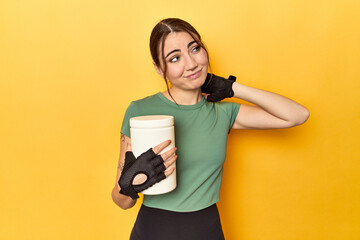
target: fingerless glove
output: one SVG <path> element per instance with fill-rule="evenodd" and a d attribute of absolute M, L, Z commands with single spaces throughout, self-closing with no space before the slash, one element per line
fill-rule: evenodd
<path fill-rule="evenodd" d="M 232 88 L 233 83 L 236 81 L 236 77 L 231 75 L 230 75 L 228 79 L 211 74 L 208 73 L 204 84 L 202 85 L 201 89 L 203 93 L 211 94 L 207 96 L 207 101 L 210 102 L 215 102 L 223 100 L 225 98 L 233 97 L 234 95 Z"/>
<path fill-rule="evenodd" d="M 137 159 L 134 155 L 130 150 L 125 153 L 125 163 L 119 180 L 119 184 L 121 188 L 120 193 L 129 196 L 133 199 L 139 198 L 138 192 L 140 192 L 150 187 L 156 183 L 166 178 L 164 171 L 166 168 L 163 162 L 164 162 L 161 156 L 154 153 L 152 148 L 140 155 Z M 139 185 L 133 185 L 132 183 L 136 175 L 142 173 L 147 176 L 147 180 L 143 183 Z"/>

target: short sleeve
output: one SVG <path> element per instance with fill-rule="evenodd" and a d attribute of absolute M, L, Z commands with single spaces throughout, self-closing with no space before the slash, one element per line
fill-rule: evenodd
<path fill-rule="evenodd" d="M 240 105 L 239 103 L 233 103 L 232 101 L 231 105 L 231 109 L 230 112 L 231 110 L 230 124 L 230 128 L 232 127 L 235 121 L 239 111 Z"/>
<path fill-rule="evenodd" d="M 130 121 L 128 120 L 134 116 L 135 116 L 134 102 L 131 102 L 126 111 L 124 116 L 121 129 L 121 133 L 125 134 L 126 136 L 130 137 Z"/>
<path fill-rule="evenodd" d="M 227 115 L 229 119 L 229 127 L 228 125 L 229 132 L 232 127 L 235 121 L 239 111 L 240 105 L 239 103 L 231 102 L 219 102 L 220 106 L 225 112 Z"/>

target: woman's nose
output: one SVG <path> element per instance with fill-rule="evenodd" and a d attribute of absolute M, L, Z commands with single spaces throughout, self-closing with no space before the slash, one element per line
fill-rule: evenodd
<path fill-rule="evenodd" d="M 197 67 L 197 63 L 193 57 L 189 55 L 186 59 L 186 70 L 190 71 L 195 69 Z"/>

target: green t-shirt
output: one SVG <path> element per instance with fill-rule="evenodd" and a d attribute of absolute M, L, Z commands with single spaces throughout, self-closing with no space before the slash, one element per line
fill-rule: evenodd
<path fill-rule="evenodd" d="M 235 120 L 241 104 L 230 102 L 221 102 L 211 103 L 206 101 L 204 97 L 197 103 L 193 105 L 178 105 L 168 99 L 160 92 L 154 95 L 149 96 L 139 100 L 131 102 L 125 114 L 122 125 L 121 132 L 130 138 L 130 130 L 129 119 L 136 116 L 153 115 L 169 115 L 174 116 L 175 142 L 178 157 L 176 163 L 177 185 L 176 189 L 171 192 L 159 195 L 144 195 L 144 199 L 143 203 L 145 206 L 181 212 L 194 211 L 206 208 L 220 200 L 220 189 L 223 170 L 223 165 L 226 153 L 227 136 Z"/>

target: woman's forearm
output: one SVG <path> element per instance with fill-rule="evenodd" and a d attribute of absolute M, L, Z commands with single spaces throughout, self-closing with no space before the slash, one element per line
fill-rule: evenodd
<path fill-rule="evenodd" d="M 127 136 L 125 134 L 121 133 L 120 146 L 120 152 L 118 166 L 117 171 L 117 175 L 115 185 L 112 191 L 112 198 L 115 204 L 117 204 L 120 208 L 125 209 L 131 208 L 132 207 L 136 204 L 136 200 L 133 200 L 132 198 L 125 195 L 119 193 L 121 188 L 120 187 L 118 183 L 120 178 L 121 174 L 125 161 L 125 153 L 127 150 L 127 146 L 131 143 L 131 139 Z"/>
<path fill-rule="evenodd" d="M 303 123 L 307 120 L 309 116 L 309 112 L 307 108 L 296 102 L 288 98 L 275 93 L 270 92 L 251 87 L 235 82 L 232 87 L 234 92 L 234 97 L 244 100 L 250 103 L 254 104 L 276 117 L 293 123 L 297 125 Z"/>

